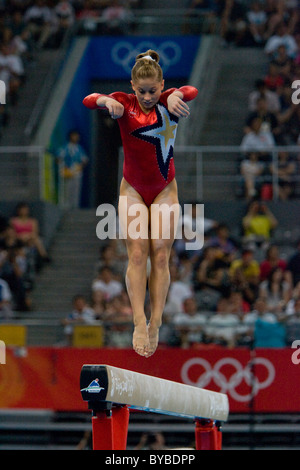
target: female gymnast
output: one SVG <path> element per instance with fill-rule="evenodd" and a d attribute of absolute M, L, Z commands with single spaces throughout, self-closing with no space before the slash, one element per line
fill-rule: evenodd
<path fill-rule="evenodd" d="M 134 327 L 133 338 L 133 349 L 142 356 L 150 357 L 157 348 L 162 317 L 170 282 L 169 267 L 169 258 L 178 219 L 169 217 L 170 236 L 166 237 L 162 235 L 162 216 L 151 219 L 151 205 L 156 204 L 177 207 L 179 216 L 179 207 L 173 155 L 173 150 L 179 117 L 189 117 L 189 108 L 186 102 L 195 98 L 198 92 L 196 88 L 189 86 L 184 86 L 178 89 L 174 88 L 164 91 L 164 82 L 162 70 L 159 64 L 159 56 L 156 51 L 150 50 L 138 55 L 131 74 L 131 85 L 134 93 L 115 92 L 109 95 L 94 93 L 84 98 L 83 104 L 91 109 L 106 108 L 113 119 L 118 119 L 124 151 L 123 177 L 120 187 L 120 196 L 126 196 L 126 206 L 119 201 L 119 215 L 121 227 L 128 227 L 133 219 L 129 208 L 134 204 L 140 204 L 148 210 L 139 212 L 141 217 L 146 217 L 145 223 L 149 224 L 149 235 L 148 239 L 132 237 L 127 230 L 125 238 L 128 255 L 128 265 L 125 280 L 132 307 Z M 151 315 L 148 325 L 144 309 L 147 281 L 151 308 Z M 147 257 L 150 256 L 151 264 L 149 279 L 147 279 Z M 155 240 L 150 234 L 154 231 L 160 235 Z"/>

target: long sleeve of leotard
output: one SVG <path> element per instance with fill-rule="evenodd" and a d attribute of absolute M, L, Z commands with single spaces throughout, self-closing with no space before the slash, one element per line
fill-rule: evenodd
<path fill-rule="evenodd" d="M 187 86 L 183 86 L 178 89 L 183 95 L 183 101 L 190 101 L 196 98 L 198 92 L 197 88 L 194 87 L 189 85 L 185 85 Z"/>
<path fill-rule="evenodd" d="M 181 87 L 177 89 L 176 88 L 168 90 L 172 93 L 177 90 L 181 92 L 183 95 L 183 101 L 190 101 L 194 99 L 197 95 L 199 91 L 195 87 L 188 85 Z M 116 93 L 115 92 L 114 96 L 110 95 L 105 95 L 98 93 L 92 93 L 84 98 L 83 103 L 87 108 L 92 109 L 96 109 L 100 107 L 97 105 L 97 101 L 99 97 L 103 96 L 107 96 L 116 97 Z M 119 97 L 127 95 L 124 93 L 120 92 L 118 93 Z"/>

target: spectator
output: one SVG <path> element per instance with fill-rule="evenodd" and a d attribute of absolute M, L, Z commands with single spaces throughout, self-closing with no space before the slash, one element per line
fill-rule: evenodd
<path fill-rule="evenodd" d="M 254 196 L 256 196 L 260 188 L 260 184 L 261 182 L 259 177 L 263 174 L 265 168 L 263 163 L 259 159 L 259 153 L 255 152 L 250 152 L 245 159 L 241 161 L 240 171 L 243 178 L 243 182 L 245 186 L 245 196 L 247 200 L 252 200 Z"/>
<path fill-rule="evenodd" d="M 220 223 L 216 230 L 216 235 L 211 237 L 208 243 L 211 246 L 215 247 L 217 251 L 218 257 L 222 259 L 225 263 L 229 265 L 233 260 L 236 254 L 237 249 L 236 242 L 230 237 L 230 233 L 228 225 L 224 223 Z"/>
<path fill-rule="evenodd" d="M 260 1 L 255 0 L 251 4 L 249 9 L 246 14 L 246 16 L 249 26 L 249 30 L 255 44 L 260 45 L 263 43 L 266 30 L 267 22 L 267 16 Z"/>
<path fill-rule="evenodd" d="M 258 287 L 260 279 L 260 274 L 259 263 L 254 259 L 254 255 L 253 250 L 246 248 L 242 251 L 240 259 L 239 257 L 231 263 L 229 270 L 229 274 L 232 285 L 232 288 L 241 292 L 245 301 L 251 305 L 252 305 L 255 300 L 257 296 L 258 291 Z"/>
<path fill-rule="evenodd" d="M 279 99 L 278 94 L 268 89 L 263 79 L 258 79 L 255 83 L 255 89 L 249 94 L 248 101 L 248 108 L 250 112 L 257 111 L 257 102 L 260 97 L 265 97 L 266 103 L 267 111 L 271 113 L 275 113 L 279 112 L 280 108 L 280 103 Z"/>
<path fill-rule="evenodd" d="M 225 0 L 224 5 L 222 9 L 221 16 L 220 33 L 225 45 L 231 44 L 235 44 L 237 46 L 243 46 L 247 45 L 247 39 L 248 41 L 247 33 L 246 12 L 247 10 L 245 4 L 242 3 L 236 0 Z"/>
<path fill-rule="evenodd" d="M 203 328 L 206 323 L 206 315 L 202 314 L 198 312 L 196 299 L 193 297 L 189 297 L 184 299 L 182 312 L 175 315 L 173 319 L 173 324 L 177 333 L 179 337 L 180 347 L 189 347 L 202 342 L 203 340 Z"/>
<path fill-rule="evenodd" d="M 118 295 L 114 296 L 105 302 L 105 310 L 104 317 L 105 321 L 120 322 L 132 322 L 132 310 L 131 306 L 127 292 L 123 291 Z"/>
<path fill-rule="evenodd" d="M 23 63 L 19 55 L 11 53 L 9 46 L 1 42 L 0 47 L 0 79 L 5 83 L 7 94 L 11 104 L 14 105 L 17 103 L 18 95 L 23 79 L 24 75 L 24 68 Z"/>
<path fill-rule="evenodd" d="M 171 253 L 170 260 L 170 264 L 173 263 L 178 259 L 178 263 L 176 263 L 178 267 L 179 271 L 179 276 L 180 280 L 189 286 L 192 286 L 192 282 L 194 265 L 192 259 L 188 256 L 186 252 L 181 253 L 177 258 L 176 252 L 172 257 Z M 174 253 L 174 250 L 171 251 Z"/>
<path fill-rule="evenodd" d="M 13 30 L 9 27 L 5 27 L 2 32 L 2 44 L 6 46 L 8 51 L 9 56 L 10 55 L 15 55 L 20 57 L 22 66 L 23 66 L 23 62 L 22 57 L 25 53 L 27 50 L 27 46 L 21 36 L 18 36 L 13 34 Z"/>
<path fill-rule="evenodd" d="M 58 47 L 63 39 L 65 34 L 68 30 L 68 29 L 72 27 L 75 21 L 75 11 L 71 2 L 71 1 L 60 0 L 54 8 L 54 12 L 56 20 L 56 30 L 53 34 L 53 38 L 54 46 Z"/>
<path fill-rule="evenodd" d="M 275 187 L 276 194 L 278 194 L 279 199 L 283 200 L 287 200 L 293 196 L 295 190 L 295 186 L 296 166 L 294 159 L 289 156 L 288 152 L 283 151 L 278 153 L 278 162 L 275 166 L 273 162 L 270 165 L 270 171 L 271 175 L 275 175 L 278 183 Z"/>
<path fill-rule="evenodd" d="M 280 108 L 278 113 L 277 114 L 277 118 L 280 124 L 285 121 L 285 120 L 290 118 L 289 113 L 287 117 L 285 115 L 288 110 L 290 114 L 291 112 L 292 94 L 293 90 L 292 89 L 290 80 L 285 79 L 283 85 L 277 89 L 276 94 L 278 95 Z"/>
<path fill-rule="evenodd" d="M 199 34 L 199 25 L 201 25 L 201 32 L 207 29 L 211 33 L 215 32 L 216 25 L 217 21 L 216 17 L 218 13 L 219 6 L 218 2 L 211 0 L 191 0 L 190 4 L 188 5 L 186 13 L 184 15 L 184 23 L 182 28 L 183 34 Z M 198 22 L 192 21 L 198 19 Z M 204 25 L 206 26 L 209 28 L 205 28 Z"/>
<path fill-rule="evenodd" d="M 295 304 L 297 299 L 300 298 L 300 282 L 293 287 L 292 294 L 292 296 L 287 305 L 286 308 L 285 312 L 287 316 L 293 315 L 295 312 Z"/>
<path fill-rule="evenodd" d="M 256 325 L 257 321 L 262 322 L 267 327 L 273 324 L 277 324 L 277 317 L 274 313 L 270 313 L 267 308 L 266 301 L 259 297 L 255 300 L 252 310 L 244 315 L 241 324 L 239 328 L 239 335 L 238 344 L 243 345 L 247 345 L 254 346 L 255 333 Z"/>
<path fill-rule="evenodd" d="M 293 59 L 296 57 L 297 49 L 297 44 L 294 37 L 289 33 L 286 24 L 282 21 L 277 27 L 275 32 L 267 41 L 264 50 L 268 57 L 272 60 L 278 49 L 279 45 L 285 45 L 288 57 Z"/>
<path fill-rule="evenodd" d="M 104 291 L 100 290 L 94 290 L 92 293 L 92 307 L 95 314 L 95 319 L 98 320 L 104 320 L 105 318 L 105 295 Z"/>
<path fill-rule="evenodd" d="M 298 140 L 300 125 L 300 106 L 296 104 L 292 104 L 288 110 L 281 116 L 281 120 L 283 124 L 284 141 L 286 145 L 296 145 Z"/>
<path fill-rule="evenodd" d="M 192 287 L 191 289 L 190 285 L 184 282 L 180 278 L 180 272 L 178 266 L 171 264 L 169 270 L 170 268 L 170 286 L 164 312 L 172 316 L 174 313 L 182 311 L 182 307 L 184 299 L 192 296 L 193 294 Z"/>
<path fill-rule="evenodd" d="M 300 116 L 298 112 L 299 105 L 292 103 L 291 94 L 292 96 L 292 89 L 290 84 L 286 83 L 281 89 L 280 94 L 281 111 L 277 115 L 278 121 L 281 127 L 280 140 L 280 145 L 295 145 L 299 134 Z"/>
<path fill-rule="evenodd" d="M 253 309 L 249 312 L 244 315 L 243 320 L 243 324 L 254 329 L 256 321 L 259 319 L 269 324 L 277 322 L 277 314 L 273 313 L 268 310 L 266 300 L 258 296 L 253 305 Z"/>
<path fill-rule="evenodd" d="M 80 8 L 76 14 L 77 21 L 82 24 L 82 28 L 83 32 L 88 32 L 89 35 L 92 32 L 98 31 L 98 25 L 97 20 L 100 16 L 100 8 L 99 8 L 96 0 L 83 0 L 82 4 Z"/>
<path fill-rule="evenodd" d="M 81 295 L 75 295 L 72 301 L 73 311 L 61 322 L 64 327 L 64 333 L 68 344 L 70 345 L 72 344 L 73 326 L 77 324 L 93 324 L 95 320 L 95 315 L 93 309 L 90 308 L 87 302 L 85 297 Z"/>
<path fill-rule="evenodd" d="M 2 241 L 0 248 L 0 276 L 8 285 L 12 295 L 12 300 L 14 309 L 20 311 L 26 311 L 30 309 L 31 305 L 30 299 L 28 293 L 30 286 L 26 281 L 27 281 L 26 277 L 28 269 L 28 261 L 22 244 L 17 242 L 13 245 L 4 244 L 8 239 Z"/>
<path fill-rule="evenodd" d="M 233 289 L 229 296 L 227 300 L 228 306 L 229 309 L 231 313 L 237 315 L 238 318 L 241 319 L 245 316 L 244 315 L 250 311 L 250 306 L 248 302 L 244 299 L 243 293 L 241 290 Z"/>
<path fill-rule="evenodd" d="M 64 204 L 66 208 L 70 209 L 79 207 L 80 203 L 81 186 L 83 171 L 88 162 L 88 158 L 84 149 L 80 144 L 80 133 L 76 130 L 71 130 L 68 136 L 68 140 L 67 144 L 58 150 L 58 160 L 60 165 L 61 175 L 63 179 L 64 195 Z"/>
<path fill-rule="evenodd" d="M 255 321 L 254 336 L 254 348 L 284 348 L 286 345 L 286 339 L 285 327 L 282 322 L 277 320 L 277 318 L 275 322 L 270 323 L 259 318 Z"/>
<path fill-rule="evenodd" d="M 37 219 L 31 216 L 30 212 L 30 208 L 28 204 L 24 202 L 22 202 L 17 205 L 14 216 L 10 220 L 11 225 L 15 231 L 17 236 L 17 239 L 21 242 L 28 248 L 34 248 L 37 252 L 37 253 L 44 262 L 49 262 L 50 258 L 44 245 L 39 233 L 39 225 Z"/>
<path fill-rule="evenodd" d="M 26 49 L 26 50 L 31 52 L 32 46 L 32 42 L 30 32 L 27 26 L 24 21 L 24 15 L 20 9 L 17 9 L 13 11 L 11 15 L 8 19 L 8 27 L 12 32 L 13 39 L 14 38 L 20 38 L 23 43 L 25 43 Z"/>
<path fill-rule="evenodd" d="M 2 319 L 6 320 L 12 317 L 13 315 L 12 307 L 11 303 L 12 297 L 10 289 L 7 282 L 4 280 L 0 278 L 0 319 Z"/>
<path fill-rule="evenodd" d="M 288 261 L 287 270 L 291 273 L 293 285 L 295 287 L 300 281 L 300 239 L 297 244 L 296 251 L 290 258 Z"/>
<path fill-rule="evenodd" d="M 277 245 L 272 244 L 267 249 L 265 258 L 260 264 L 260 278 L 261 282 L 266 280 L 271 272 L 274 268 L 278 267 L 283 271 L 285 272 L 287 267 L 287 262 L 279 257 L 279 249 Z"/>
<path fill-rule="evenodd" d="M 269 243 L 271 238 L 272 232 L 278 225 L 278 221 L 277 220 L 267 205 L 256 200 L 250 203 L 248 210 L 246 214 L 242 220 L 242 224 L 244 232 L 244 237 L 243 239 L 245 243 L 254 243 L 256 245 L 262 245 L 266 247 Z"/>
<path fill-rule="evenodd" d="M 194 262 L 199 255 L 201 255 L 202 249 L 196 250 L 186 250 L 185 246 L 187 241 L 188 242 L 198 241 L 200 245 L 201 245 L 210 232 L 215 229 L 218 225 L 218 221 L 203 216 L 202 212 L 200 209 L 200 203 L 194 202 L 187 204 L 186 203 L 184 212 L 182 216 L 182 235 L 181 239 L 176 239 L 174 245 L 177 254 L 179 255 L 185 250 L 187 254 Z"/>
<path fill-rule="evenodd" d="M 96 264 L 96 272 L 98 273 L 99 269 L 103 267 L 103 266 L 107 266 L 111 268 L 115 275 L 115 279 L 120 281 L 124 278 L 125 270 L 124 261 L 120 260 L 116 253 L 114 243 L 109 243 L 100 248 L 100 256 L 98 261 Z"/>
<path fill-rule="evenodd" d="M 129 348 L 132 344 L 132 334 L 133 332 L 132 327 L 132 323 L 117 321 L 108 324 L 109 334 L 107 334 L 106 341 L 106 346 L 113 348 Z"/>
<path fill-rule="evenodd" d="M 282 43 L 277 49 L 276 54 L 275 52 L 273 62 L 277 65 L 279 74 L 286 80 L 291 80 L 291 76 L 293 61 L 288 55 L 286 46 Z"/>
<path fill-rule="evenodd" d="M 270 312 L 277 314 L 284 312 L 289 300 L 291 299 L 292 291 L 292 287 L 291 283 L 284 279 L 284 274 L 281 268 L 275 266 L 271 271 L 267 279 L 261 282 L 259 288 L 259 297 L 265 299 L 267 308 Z"/>
<path fill-rule="evenodd" d="M 143 433 L 139 442 L 134 448 L 134 450 L 166 450 L 165 439 L 162 433 L 158 432 L 154 432 L 152 433 Z"/>
<path fill-rule="evenodd" d="M 294 310 L 293 314 L 288 317 L 286 321 L 286 340 L 287 346 L 291 347 L 291 345 L 295 340 L 299 340 L 300 336 L 300 297 L 294 299 Z"/>
<path fill-rule="evenodd" d="M 47 43 L 52 34 L 53 30 L 52 31 L 53 25 L 52 23 L 53 19 L 53 15 L 51 10 L 46 4 L 45 0 L 35 0 L 35 2 L 28 7 L 25 12 L 24 17 L 24 21 L 28 28 L 35 42 L 39 48 L 43 48 Z"/>
<path fill-rule="evenodd" d="M 262 127 L 262 118 L 255 116 L 249 122 L 249 132 L 243 137 L 240 148 L 242 152 L 257 152 L 268 153 L 271 147 L 275 146 L 275 140 L 273 134 L 267 130 Z"/>
<path fill-rule="evenodd" d="M 268 111 L 268 104 L 267 100 L 265 96 L 259 96 L 256 102 L 256 110 L 250 113 L 246 120 L 246 125 L 245 132 L 247 133 L 251 131 L 251 123 L 253 119 L 257 117 L 261 118 L 261 130 L 268 132 L 271 132 L 276 141 L 276 136 L 280 133 L 280 129 L 278 121 L 275 113 Z"/>
<path fill-rule="evenodd" d="M 224 259 L 220 258 L 219 253 L 216 247 L 207 245 L 203 252 L 203 256 L 195 266 L 195 270 L 194 287 L 195 291 L 201 291 L 205 295 L 209 295 L 210 291 L 214 291 L 222 295 L 227 295 L 229 291 L 228 263 L 224 261 Z M 216 298 L 213 292 L 212 293 L 212 299 Z"/>
<path fill-rule="evenodd" d="M 103 292 L 105 296 L 105 300 L 108 301 L 122 293 L 123 287 L 121 282 L 114 279 L 113 271 L 109 266 L 104 266 L 99 269 L 98 275 L 92 284 L 92 292 L 99 290 Z"/>
<path fill-rule="evenodd" d="M 206 337 L 206 341 L 211 342 L 222 345 L 222 346 L 233 347 L 235 346 L 239 323 L 239 319 L 236 315 L 232 314 L 229 308 L 229 304 L 227 304 L 227 308 L 224 309 L 224 305 L 222 301 L 222 310 L 218 309 L 217 313 L 211 316 L 208 320 L 205 330 Z"/>
<path fill-rule="evenodd" d="M 284 82 L 284 78 L 280 73 L 280 69 L 278 65 L 275 61 L 271 61 L 268 66 L 268 70 L 266 76 L 264 77 L 264 81 L 267 88 L 271 91 L 276 92 L 279 88 L 283 86 Z"/>
<path fill-rule="evenodd" d="M 120 0 L 111 0 L 110 5 L 105 8 L 101 16 L 105 23 L 104 32 L 107 34 L 122 35 L 129 32 L 130 27 L 133 20 L 133 16 L 129 8 L 121 4 Z"/>
<path fill-rule="evenodd" d="M 291 82 L 295 81 L 300 80 L 300 63 L 299 63 L 295 61 L 293 64 L 293 66 L 291 76 Z"/>

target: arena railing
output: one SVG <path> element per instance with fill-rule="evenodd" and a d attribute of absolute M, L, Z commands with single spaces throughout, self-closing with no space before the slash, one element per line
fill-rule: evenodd
<path fill-rule="evenodd" d="M 32 313 L 25 312 L 21 315 L 30 315 L 30 318 L 13 318 L 0 320 L 0 333 L 6 345 L 11 347 L 52 346 L 94 347 L 131 348 L 132 344 L 131 340 L 133 328 L 132 322 L 123 322 L 95 321 L 90 324 L 76 323 L 76 328 L 83 329 L 76 336 L 67 338 L 64 333 L 63 318 L 51 318 L 52 312 L 38 312 Z M 214 321 L 210 322 L 216 312 L 205 310 L 198 311 L 206 318 L 205 324 L 191 326 L 188 322 L 179 324 L 168 322 L 163 322 L 161 333 L 161 344 L 171 347 L 191 347 L 196 344 L 221 344 L 233 347 L 243 346 L 248 347 L 252 344 L 255 326 L 254 321 L 245 322 L 235 313 L 236 319 L 227 323 Z M 113 328 L 122 328 L 117 333 L 119 338 L 128 333 L 127 339 L 116 342 L 112 334 Z M 199 331 L 203 333 L 203 341 L 189 340 L 187 334 L 196 335 Z M 6 325 L 9 329 L 9 340 L 6 342 Z M 180 344 L 180 329 L 185 330 Z M 284 315 L 278 323 L 285 326 Z M 98 331 L 99 327 L 103 330 L 101 336 Z M 169 329 L 166 334 L 165 325 Z M 287 341 L 286 346 L 290 346 Z M 42 314 L 43 318 L 39 318 Z"/>
<path fill-rule="evenodd" d="M 212 16 L 213 10 L 211 9 L 193 10 L 185 8 L 162 8 L 155 9 L 128 9 L 128 15 L 120 22 L 120 26 L 125 28 L 123 32 L 133 34 L 153 35 L 162 34 L 200 34 L 210 32 L 216 33 L 219 29 L 220 25 L 220 19 L 216 16 Z M 76 25 L 78 33 L 92 34 L 101 32 L 101 27 L 106 25 L 106 21 L 102 16 L 90 17 L 78 20 Z"/>
<path fill-rule="evenodd" d="M 43 146 L 0 146 L 0 201 L 36 200 L 43 199 L 43 185 L 45 181 L 45 173 L 44 169 L 45 159 L 45 150 Z"/>
<path fill-rule="evenodd" d="M 212 201 L 219 199 L 220 195 L 225 194 L 227 200 L 233 200 L 244 195 L 238 194 L 243 183 L 243 179 L 240 172 L 240 163 L 246 157 L 246 153 L 241 151 L 241 146 L 177 146 L 174 153 L 176 176 L 180 190 L 182 200 Z M 0 199 L 4 201 L 13 200 L 41 200 L 50 202 L 62 207 L 64 206 L 63 193 L 63 180 L 60 176 L 60 172 L 54 155 L 42 146 L 0 146 Z M 267 153 L 270 159 L 265 164 L 267 170 L 271 161 L 278 170 L 278 156 L 280 152 L 287 152 L 294 160 L 296 167 L 296 171 L 291 181 L 295 184 L 295 197 L 300 198 L 300 146 L 279 146 L 268 148 Z M 278 200 L 278 171 L 271 172 L 267 171 L 260 179 L 260 183 L 268 183 L 272 189 L 272 200 Z M 121 178 L 122 164 L 119 164 L 119 181 Z M 122 161 L 124 153 L 120 150 L 120 160 Z M 261 159 L 267 159 L 264 155 Z"/>
<path fill-rule="evenodd" d="M 227 200 L 233 200 L 244 195 L 239 193 L 243 185 L 243 178 L 240 172 L 240 163 L 252 149 L 243 152 L 240 146 L 229 146 L 175 146 L 174 157 L 176 172 L 176 177 L 180 191 L 181 199 L 186 201 L 195 200 L 199 201 L 220 200 L 220 196 L 225 196 Z M 300 178 L 299 174 L 300 160 L 300 146 L 282 146 L 270 147 L 262 153 L 262 160 L 266 160 L 265 165 L 266 170 L 264 175 L 258 181 L 263 184 L 264 183 L 271 185 L 272 200 L 278 200 L 278 154 L 281 152 L 288 152 L 295 162 L 296 166 L 296 173 L 293 177 L 292 182 L 296 184 L 295 196 L 300 198 Z M 273 163 L 275 170 L 271 176 L 268 167 L 271 162 Z M 119 166 L 119 180 L 121 179 L 122 163 Z M 123 158 L 123 152 L 121 148 L 120 155 L 121 162 Z M 257 151 L 256 148 L 251 151 Z"/>

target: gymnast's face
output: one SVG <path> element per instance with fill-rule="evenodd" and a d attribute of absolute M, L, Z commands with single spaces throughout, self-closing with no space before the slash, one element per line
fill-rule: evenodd
<path fill-rule="evenodd" d="M 159 99 L 164 87 L 164 80 L 160 81 L 156 79 L 152 78 L 146 78 L 144 79 L 140 79 L 131 83 L 133 89 L 135 93 L 140 106 L 144 112 L 148 113 L 158 103 Z"/>

